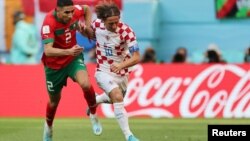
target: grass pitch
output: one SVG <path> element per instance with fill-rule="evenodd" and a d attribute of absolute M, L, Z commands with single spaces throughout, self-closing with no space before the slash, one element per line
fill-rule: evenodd
<path fill-rule="evenodd" d="M 249 119 L 168 119 L 164 118 L 158 119 L 146 119 L 130 118 L 130 125 L 131 129 L 138 138 L 142 141 L 207 141 L 207 124 L 245 124 L 249 123 Z M 124 137 L 115 119 L 108 119 L 104 118 L 100 120 L 103 126 L 103 132 L 101 136 L 95 136 L 92 132 L 91 125 L 89 119 L 69 118 L 56 118 L 54 124 L 54 132 L 53 141 L 125 141 Z M 0 141 L 42 141 L 42 137 L 44 120 L 39 118 L 0 118 Z"/>

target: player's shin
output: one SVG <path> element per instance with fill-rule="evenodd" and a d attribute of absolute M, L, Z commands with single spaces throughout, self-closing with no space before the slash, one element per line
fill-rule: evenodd
<path fill-rule="evenodd" d="M 83 89 L 84 95 L 85 98 L 90 109 L 91 114 L 95 114 L 96 112 L 96 105 L 97 107 L 96 103 L 95 92 L 92 86 L 88 89 Z"/>
<path fill-rule="evenodd" d="M 57 107 L 57 105 L 54 105 L 49 103 L 47 104 L 46 113 L 46 122 L 49 127 L 51 127 L 53 124 L 54 118 L 56 113 Z"/>
<path fill-rule="evenodd" d="M 130 130 L 128 120 L 128 116 L 126 110 L 125 110 L 123 102 L 118 102 L 120 103 L 115 103 L 113 104 L 114 108 L 114 110 L 115 116 L 123 133 L 124 134 L 126 139 L 128 139 L 129 136 L 133 134 L 132 133 Z"/>

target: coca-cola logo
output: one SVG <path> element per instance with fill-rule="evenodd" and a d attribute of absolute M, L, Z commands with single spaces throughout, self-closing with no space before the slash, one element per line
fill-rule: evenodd
<path fill-rule="evenodd" d="M 182 74 L 176 74 L 174 70 L 171 73 L 170 71 L 163 74 L 157 75 L 147 70 L 141 65 L 137 65 L 133 73 L 133 77 L 129 81 L 127 93 L 124 102 L 129 112 L 129 116 L 139 116 L 162 117 L 183 117 L 188 118 L 203 117 L 207 118 L 220 117 L 229 118 L 236 117 L 234 118 L 250 117 L 250 73 L 249 68 L 246 69 L 238 65 L 226 64 L 219 64 L 217 65 L 209 65 L 197 72 L 194 71 L 184 72 L 185 76 Z M 112 105 L 102 104 L 101 107 L 105 116 L 110 117 L 114 117 Z M 160 70 L 164 70 L 163 66 L 158 66 Z M 199 65 L 192 68 L 195 69 L 199 68 Z M 146 75 L 149 79 L 145 79 Z M 183 69 L 185 70 L 185 65 Z"/>

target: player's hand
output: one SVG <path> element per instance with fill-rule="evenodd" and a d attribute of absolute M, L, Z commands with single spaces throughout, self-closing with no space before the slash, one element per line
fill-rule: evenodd
<path fill-rule="evenodd" d="M 81 52 L 82 54 L 83 48 L 78 45 L 77 45 L 73 46 L 73 47 L 69 49 L 69 54 L 73 56 L 78 56 Z"/>
<path fill-rule="evenodd" d="M 81 33 L 83 33 L 85 28 L 85 26 L 80 20 L 78 23 L 77 30 Z"/>
<path fill-rule="evenodd" d="M 95 35 L 93 29 L 91 27 L 87 27 L 81 23 L 79 22 L 77 29 L 81 34 L 89 39 L 89 42 L 92 42 L 90 41 L 95 39 Z"/>
<path fill-rule="evenodd" d="M 85 26 L 84 31 L 89 39 L 94 39 L 94 32 L 92 28 L 90 27 L 86 27 Z"/>
<path fill-rule="evenodd" d="M 121 64 L 117 63 L 113 63 L 111 66 L 111 71 L 115 73 L 119 73 L 120 72 L 122 68 Z"/>

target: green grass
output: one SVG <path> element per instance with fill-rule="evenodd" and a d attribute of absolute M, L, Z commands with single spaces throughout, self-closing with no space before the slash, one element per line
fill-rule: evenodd
<path fill-rule="evenodd" d="M 207 124 L 244 124 L 249 123 L 249 119 L 165 119 L 144 119 L 130 118 L 130 125 L 131 129 L 138 138 L 142 141 L 207 141 Z M 120 129 L 115 119 L 100 119 L 102 123 L 103 127 L 103 133 L 101 136 L 97 136 L 93 135 L 91 128 L 90 122 L 88 119 L 70 118 L 57 118 L 54 123 L 54 132 L 53 141 L 125 141 Z M 43 123 L 43 119 L 35 118 L 0 118 L 0 141 L 42 141 Z"/>

